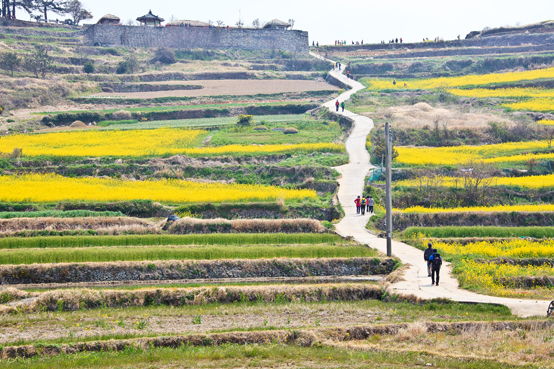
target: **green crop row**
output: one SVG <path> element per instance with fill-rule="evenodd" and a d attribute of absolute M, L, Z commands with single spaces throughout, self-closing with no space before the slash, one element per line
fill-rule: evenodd
<path fill-rule="evenodd" d="M 546 238 L 554 237 L 554 227 L 500 227 L 490 226 L 486 227 L 474 226 L 461 227 L 451 226 L 443 227 L 410 227 L 405 230 L 403 234 L 403 238 L 408 238 L 413 237 L 419 234 L 423 234 L 427 237 L 438 238 L 455 238 L 478 237 L 482 238 L 486 237 L 497 238 L 523 237 Z"/>
<path fill-rule="evenodd" d="M 61 248 L 107 246 L 152 246 L 175 245 L 279 245 L 302 244 L 323 244 L 342 245 L 349 242 L 334 234 L 316 234 L 304 233 L 290 234 L 277 233 L 273 234 L 200 234 L 178 235 L 134 235 L 112 236 L 59 236 L 24 238 L 8 238 L 0 239 L 0 249 L 41 248 Z"/>
<path fill-rule="evenodd" d="M 175 260 L 203 260 L 236 259 L 287 258 L 334 258 L 369 257 L 377 255 L 375 250 L 362 246 L 302 245 L 292 246 L 192 246 L 112 247 L 76 248 L 33 249 L 6 250 L 0 251 L 0 264 L 64 263 L 97 262 Z"/>

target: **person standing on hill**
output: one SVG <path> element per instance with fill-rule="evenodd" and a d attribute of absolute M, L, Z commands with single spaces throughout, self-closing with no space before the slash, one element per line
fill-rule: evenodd
<path fill-rule="evenodd" d="M 426 261 L 427 265 L 428 277 L 431 277 L 431 263 L 429 259 L 433 253 L 432 244 L 430 243 L 428 243 L 428 247 L 424 252 L 424 260 Z"/>
<path fill-rule="evenodd" d="M 342 112 L 344 112 L 345 106 L 345 102 L 343 101 L 340 106 L 341 106 L 342 110 Z"/>
<path fill-rule="evenodd" d="M 369 196 L 367 199 L 367 212 L 370 213 L 370 211 L 373 215 L 374 211 L 374 208 L 375 202 L 372 196 Z"/>
<path fill-rule="evenodd" d="M 350 78 L 350 73 L 348 69 L 346 74 L 347 78 Z"/>
<path fill-rule="evenodd" d="M 360 196 L 358 196 L 354 201 L 356 206 L 357 214 L 360 214 L 360 210 L 361 202 Z"/>
<path fill-rule="evenodd" d="M 365 215 L 366 202 L 366 198 L 364 197 L 362 197 L 361 200 L 361 215 Z"/>
<path fill-rule="evenodd" d="M 340 104 L 338 100 L 337 99 L 335 104 L 336 108 L 337 113 L 339 110 L 339 108 Z"/>
<path fill-rule="evenodd" d="M 437 249 L 433 249 L 433 253 L 430 257 L 432 273 L 431 276 L 432 280 L 432 284 L 435 284 L 435 278 L 436 280 L 436 286 L 439 286 L 439 280 L 440 268 L 442 264 L 442 259 L 440 255 L 437 251 Z"/>

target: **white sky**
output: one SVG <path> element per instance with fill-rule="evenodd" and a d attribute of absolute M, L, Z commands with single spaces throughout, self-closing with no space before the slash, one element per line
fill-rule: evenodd
<path fill-rule="evenodd" d="M 397 0 L 393 1 L 361 0 L 215 0 L 193 1 L 161 0 L 81 0 L 95 17 L 92 21 L 96 22 L 103 14 L 110 13 L 118 16 L 124 21 L 146 14 L 151 9 L 153 13 L 169 20 L 172 15 L 178 19 L 186 19 L 206 21 L 221 20 L 230 25 L 234 25 L 239 18 L 239 10 L 244 23 L 249 26 L 258 17 L 262 22 L 276 18 L 286 21 L 291 18 L 296 21 L 294 28 L 309 31 L 310 41 L 317 41 L 321 44 L 334 44 L 334 39 L 345 39 L 349 44 L 353 40 L 375 43 L 381 40 L 387 41 L 392 38 L 401 37 L 407 42 L 420 41 L 423 37 L 453 39 L 460 35 L 464 37 L 469 31 L 480 30 L 486 27 L 534 23 L 554 18 L 554 0 L 463 0 L 459 1 L 445 0 Z"/>

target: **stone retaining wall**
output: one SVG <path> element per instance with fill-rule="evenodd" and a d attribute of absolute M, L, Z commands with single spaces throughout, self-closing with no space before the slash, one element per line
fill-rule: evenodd
<path fill-rule="evenodd" d="M 252 29 L 235 29 L 183 27 L 147 27 L 104 25 L 96 25 L 88 27 L 85 31 L 84 44 L 94 46 L 158 47 L 183 48 L 181 49 L 202 48 L 240 49 L 253 50 L 282 50 L 305 53 L 309 50 L 308 32 L 296 30 Z"/>
<path fill-rule="evenodd" d="M 133 262 L 78 263 L 58 264 L 6 265 L 0 266 L 0 281 L 1 285 L 15 284 L 98 282 L 153 280 L 170 280 L 216 278 L 287 277 L 370 275 L 389 274 L 394 270 L 394 260 L 389 258 L 382 259 L 376 258 L 339 258 L 317 259 L 284 259 L 224 260 Z"/>

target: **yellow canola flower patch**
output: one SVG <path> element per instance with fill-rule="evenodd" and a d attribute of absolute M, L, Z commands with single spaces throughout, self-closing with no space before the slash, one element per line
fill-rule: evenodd
<path fill-rule="evenodd" d="M 399 80 L 394 86 L 391 79 L 375 79 L 367 80 L 368 88 L 372 90 L 389 89 L 421 89 L 450 88 L 477 85 L 486 85 L 496 83 L 512 82 L 526 80 L 532 80 L 548 78 L 554 78 L 554 68 L 541 69 L 521 72 L 496 73 L 481 75 L 471 75 L 455 77 L 445 77 L 425 79 L 409 80 Z M 407 87 L 403 86 L 406 82 Z"/>
<path fill-rule="evenodd" d="M 13 135 L 0 138 L 0 151 L 10 152 L 15 148 L 23 148 L 23 155 L 30 156 L 44 155 L 59 156 L 136 156 L 174 154 L 182 153 L 185 148 L 195 146 L 205 131 L 201 130 L 194 130 L 161 128 L 150 130 L 110 130 L 70 131 L 41 134 Z"/>
<path fill-rule="evenodd" d="M 554 257 L 554 240 L 550 239 L 538 242 L 533 242 L 523 239 L 512 239 L 514 240 L 492 242 L 476 242 L 463 245 L 460 243 L 455 243 L 435 242 L 434 247 L 445 253 L 452 255 L 468 256 L 482 258 L 495 258 L 499 257 L 522 258 L 549 258 Z"/>
<path fill-rule="evenodd" d="M 338 153 L 346 151 L 343 144 L 327 143 L 302 143 L 300 144 L 286 144 L 264 145 L 229 145 L 216 147 L 194 148 L 183 150 L 183 154 L 192 156 L 207 155 L 228 155 L 245 153 L 260 154 L 273 154 L 293 152 L 336 152 Z"/>
<path fill-rule="evenodd" d="M 201 183 L 188 181 L 163 179 L 159 180 L 135 181 L 130 181 L 115 179 L 93 178 L 71 178 L 55 175 L 30 174 L 19 176 L 0 176 L 0 201 L 29 202 L 86 201 L 122 201 L 147 199 L 160 202 L 171 203 L 221 202 L 272 201 L 282 198 L 286 200 L 292 199 L 313 198 L 317 196 L 315 191 L 307 190 L 285 189 L 271 186 L 211 183 Z"/>
<path fill-rule="evenodd" d="M 554 120 L 541 120 L 537 121 L 538 124 L 545 125 L 554 125 Z"/>
<path fill-rule="evenodd" d="M 524 161 L 533 158 L 537 158 L 541 155 L 553 155 L 551 154 L 540 154 L 518 155 L 533 150 L 548 149 L 548 142 L 540 141 L 532 141 L 530 142 L 514 142 L 491 145 L 424 148 L 418 147 L 397 147 L 399 155 L 394 162 L 410 165 L 453 165 L 466 163 L 470 161 L 499 162 Z"/>
<path fill-rule="evenodd" d="M 528 188 L 537 188 L 554 187 L 554 174 L 541 176 L 539 175 L 535 176 L 517 177 L 491 177 L 487 182 L 487 186 L 518 186 Z M 464 185 L 464 178 L 460 177 L 450 177 L 445 176 L 434 178 L 433 183 L 439 186 L 446 187 L 460 187 Z M 420 179 L 403 180 L 394 182 L 395 186 L 417 187 L 428 182 L 428 178 L 422 178 Z"/>
<path fill-rule="evenodd" d="M 0 138 L 0 152 L 11 152 L 15 148 L 23 148 L 23 155 L 30 156 L 46 155 L 57 156 L 158 156 L 166 154 L 180 154 L 193 156 L 208 155 L 261 154 L 273 154 L 295 152 L 344 152 L 344 145 L 332 143 L 310 143 L 266 145 L 232 145 L 217 147 L 194 148 L 206 132 L 202 130 L 193 130 L 169 128 L 162 128 L 150 130 L 123 130 L 56 132 L 56 133 L 7 136 Z"/>
<path fill-rule="evenodd" d="M 471 97 L 481 98 L 490 97 L 531 97 L 538 98 L 543 97 L 554 98 L 554 90 L 550 89 L 522 88 L 511 88 L 485 89 L 480 88 L 478 89 L 452 89 L 448 91 L 456 96 Z"/>
<path fill-rule="evenodd" d="M 445 213 L 468 212 L 554 212 L 554 204 L 541 204 L 537 205 L 499 205 L 487 207 L 468 207 L 446 208 L 429 208 L 418 206 L 416 206 L 404 209 L 395 209 L 395 211 L 406 213 Z"/>
<path fill-rule="evenodd" d="M 503 104 L 502 107 L 507 107 L 513 110 L 519 110 L 542 111 L 554 111 L 554 98 L 535 98 L 537 99 L 532 99 L 524 101 L 513 103 Z"/>

